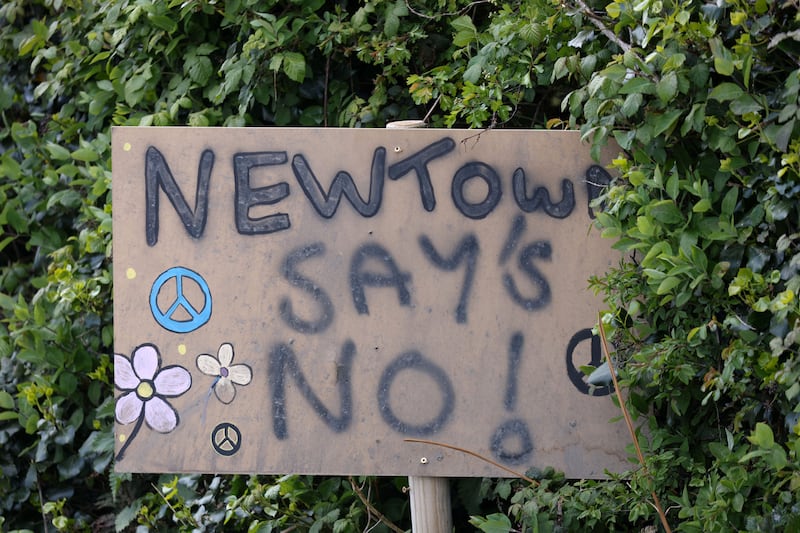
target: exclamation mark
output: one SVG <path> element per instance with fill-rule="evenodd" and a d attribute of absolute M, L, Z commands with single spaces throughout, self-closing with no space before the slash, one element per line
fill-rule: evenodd
<path fill-rule="evenodd" d="M 533 444 L 527 424 L 524 420 L 517 418 L 511 418 L 500 425 L 495 431 L 491 440 L 491 449 L 495 457 L 500 461 L 512 464 L 519 464 L 528 460 L 533 450 Z M 521 360 L 524 337 L 521 332 L 515 332 L 511 338 L 508 353 L 508 369 L 504 399 L 504 406 L 507 412 L 513 412 L 516 406 L 518 377 Z"/>
<path fill-rule="evenodd" d="M 509 348 L 509 355 L 506 391 L 504 401 L 505 411 L 512 412 L 515 408 L 517 392 L 517 379 L 521 358 L 522 349 L 524 338 L 520 332 L 516 332 L 512 336 Z"/>

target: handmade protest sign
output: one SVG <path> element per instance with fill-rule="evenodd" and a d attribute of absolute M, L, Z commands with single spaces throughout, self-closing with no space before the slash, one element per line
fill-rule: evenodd
<path fill-rule="evenodd" d="M 591 159 L 577 132 L 245 128 L 123 128 L 113 129 L 113 181 L 116 440 L 117 470 L 155 472 L 233 472 L 452 476 L 508 476 L 508 472 L 453 449 L 405 439 L 427 440 L 465 448 L 518 471 L 551 466 L 573 477 L 599 477 L 625 468 L 627 436 L 605 388 L 590 389 L 578 367 L 602 363 L 600 344 L 590 331 L 603 303 L 587 290 L 589 276 L 600 273 L 620 259 L 592 228 L 593 201 L 611 178 L 605 169 Z"/>

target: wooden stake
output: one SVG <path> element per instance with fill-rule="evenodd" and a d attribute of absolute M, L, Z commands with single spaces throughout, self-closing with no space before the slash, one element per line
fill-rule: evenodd
<path fill-rule="evenodd" d="M 409 476 L 410 496 L 410 503 L 413 533 L 451 533 L 453 528 L 449 482 L 447 478 L 422 476 Z"/>
<path fill-rule="evenodd" d="M 413 533 L 451 533 L 453 528 L 449 482 L 447 478 L 422 476 L 409 476 L 410 503 Z M 413 128 L 426 128 L 425 122 L 420 120 L 406 120 L 389 123 L 385 127 L 402 129 Z"/>

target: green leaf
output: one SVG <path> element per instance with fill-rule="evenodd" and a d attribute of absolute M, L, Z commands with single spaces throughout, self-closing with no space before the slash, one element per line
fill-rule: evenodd
<path fill-rule="evenodd" d="M 75 208 L 81 205 L 82 197 L 78 191 L 74 189 L 67 189 L 53 193 L 48 200 L 47 207 L 49 209 L 55 205 L 59 204 L 69 208 Z"/>
<path fill-rule="evenodd" d="M 734 211 L 738 198 L 738 187 L 731 187 L 728 191 L 723 199 L 721 209 L 721 215 L 728 217 L 732 215 Z"/>
<path fill-rule="evenodd" d="M 711 209 L 712 205 L 710 199 L 704 198 L 696 202 L 692 209 L 693 212 L 698 213 L 703 213 Z"/>
<path fill-rule="evenodd" d="M 474 84 L 478 82 L 483 71 L 481 61 L 474 61 L 466 70 L 463 75 L 464 80 Z"/>
<path fill-rule="evenodd" d="M 774 437 L 772 429 L 766 424 L 761 422 L 757 423 L 755 428 L 748 440 L 755 445 L 761 448 L 770 449 L 775 445 Z"/>
<path fill-rule="evenodd" d="M 512 530 L 512 525 L 510 519 L 505 514 L 499 513 L 489 514 L 486 518 L 476 516 L 472 516 L 469 521 L 472 525 L 476 526 L 479 530 L 488 533 L 507 533 Z"/>
<path fill-rule="evenodd" d="M 732 75 L 734 70 L 734 64 L 731 53 L 723 44 L 721 39 L 719 37 L 715 37 L 709 42 L 714 60 L 714 66 L 717 73 L 728 76 Z"/>
<path fill-rule="evenodd" d="M 670 293 L 672 289 L 679 285 L 681 282 L 680 278 L 673 276 L 668 276 L 662 280 L 657 289 L 656 292 L 657 295 L 662 295 Z"/>
<path fill-rule="evenodd" d="M 749 94 L 743 94 L 731 102 L 730 108 L 733 113 L 740 116 L 749 113 L 758 112 L 762 110 L 762 106 Z"/>
<path fill-rule="evenodd" d="M 123 531 L 135 520 L 142 506 L 142 499 L 137 499 L 130 505 L 118 511 L 115 518 L 115 527 L 116 531 Z"/>
<path fill-rule="evenodd" d="M 0 390 L 0 409 L 11 410 L 15 408 L 15 403 L 13 397 L 7 392 L 3 390 Z"/>
<path fill-rule="evenodd" d="M 782 125 L 773 124 L 767 127 L 764 131 L 764 133 L 769 140 L 776 145 L 778 149 L 784 152 L 786 151 L 794 129 L 795 119 L 793 119 Z"/>
<path fill-rule="evenodd" d="M 61 161 L 70 159 L 70 154 L 69 150 L 57 144 L 48 141 L 46 147 L 51 158 Z"/>
<path fill-rule="evenodd" d="M 666 73 L 677 69 L 681 67 L 684 63 L 686 59 L 685 55 L 681 53 L 672 53 L 668 58 L 662 68 L 662 72 Z"/>
<path fill-rule="evenodd" d="M 649 79 L 636 77 L 632 77 L 626 81 L 619 90 L 619 94 L 632 94 L 636 93 L 643 94 L 655 94 L 655 84 L 651 81 Z"/>
<path fill-rule="evenodd" d="M 456 18 L 449 23 L 457 33 L 464 32 L 468 32 L 474 35 L 477 35 L 477 30 L 470 17 L 466 15 L 461 16 Z"/>
<path fill-rule="evenodd" d="M 151 15 L 148 17 L 154 26 L 169 33 L 172 33 L 177 30 L 177 23 L 169 17 L 162 15 Z"/>
<path fill-rule="evenodd" d="M 190 78 L 199 85 L 204 86 L 207 84 L 213 72 L 213 66 L 210 59 L 205 56 L 188 56 L 187 61 L 188 65 L 187 72 Z"/>
<path fill-rule="evenodd" d="M 386 14 L 386 17 L 384 23 L 384 34 L 390 38 L 395 37 L 399 28 L 400 22 L 400 18 L 391 11 Z"/>
<path fill-rule="evenodd" d="M 677 74 L 674 72 L 669 72 L 658 81 L 656 85 L 656 93 L 660 100 L 664 103 L 671 101 L 678 93 L 678 83 Z"/>
<path fill-rule="evenodd" d="M 681 115 L 682 111 L 679 109 L 674 109 L 672 110 L 657 116 L 653 121 L 653 135 L 657 136 L 672 129 L 676 124 Z"/>
<path fill-rule="evenodd" d="M 283 69 L 286 75 L 293 81 L 300 83 L 304 80 L 306 71 L 306 65 L 305 58 L 302 54 L 295 52 L 285 52 L 283 58 Z"/>
<path fill-rule="evenodd" d="M 641 93 L 634 93 L 628 95 L 625 99 L 622 106 L 621 106 L 620 110 L 625 117 L 630 117 L 636 114 L 641 108 L 643 100 L 643 97 Z"/>
<path fill-rule="evenodd" d="M 725 82 L 713 88 L 708 98 L 722 102 L 736 99 L 744 94 L 744 90 L 737 84 L 730 82 Z"/>
<path fill-rule="evenodd" d="M 681 212 L 675 204 L 673 200 L 669 199 L 655 202 L 649 207 L 649 215 L 660 222 L 667 224 L 673 224 L 681 222 L 684 220 Z"/>

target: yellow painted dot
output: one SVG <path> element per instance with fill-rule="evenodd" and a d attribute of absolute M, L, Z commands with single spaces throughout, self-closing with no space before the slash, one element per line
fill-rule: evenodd
<path fill-rule="evenodd" d="M 136 277 L 136 273 L 135 269 L 131 268 L 128 268 L 126 271 L 126 276 L 127 278 L 132 280 L 133 279 Z"/>
<path fill-rule="evenodd" d="M 178 351 L 181 355 L 185 355 L 187 351 L 187 349 L 185 345 L 184 344 L 180 344 L 179 346 L 178 344 Z"/>
<path fill-rule="evenodd" d="M 128 151 L 130 151 L 132 147 L 131 144 L 126 142 L 123 146 L 123 150 L 127 152 Z"/>
<path fill-rule="evenodd" d="M 118 438 L 121 443 L 124 443 L 126 441 L 127 437 L 125 434 L 120 434 Z"/>

